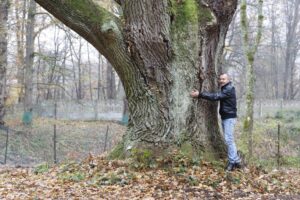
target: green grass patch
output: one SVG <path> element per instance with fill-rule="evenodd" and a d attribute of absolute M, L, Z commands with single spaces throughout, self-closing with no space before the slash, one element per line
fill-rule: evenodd
<path fill-rule="evenodd" d="M 285 110 L 276 113 L 273 117 L 263 118 L 254 121 L 253 134 L 253 156 L 251 160 L 247 162 L 263 166 L 268 169 L 273 169 L 271 168 L 277 167 L 278 141 L 279 136 L 280 150 L 280 165 L 283 167 L 300 167 L 300 157 L 299 159 L 300 151 L 300 110 Z M 245 153 L 247 158 L 248 150 L 248 135 L 243 134 L 241 121 L 242 122 L 244 120 L 240 120 L 240 122 L 237 126 L 237 132 L 242 133 L 242 134 L 238 134 L 237 143 L 238 149 Z M 280 125 L 280 134 L 278 137 L 278 125 Z"/>
<path fill-rule="evenodd" d="M 47 163 L 43 163 L 35 167 L 34 172 L 36 174 L 41 174 L 49 171 L 49 164 Z"/>
<path fill-rule="evenodd" d="M 60 174 L 59 176 L 59 180 L 60 179 L 64 181 L 70 181 L 77 182 L 81 181 L 85 179 L 85 174 L 82 172 L 78 171 L 78 172 L 71 173 L 69 172 Z"/>

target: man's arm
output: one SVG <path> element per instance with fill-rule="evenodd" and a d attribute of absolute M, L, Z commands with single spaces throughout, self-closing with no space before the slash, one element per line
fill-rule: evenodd
<path fill-rule="evenodd" d="M 220 92 L 211 93 L 209 92 L 203 92 L 199 93 L 199 96 L 197 97 L 205 99 L 212 101 L 216 101 L 228 98 L 230 98 L 231 94 L 231 90 L 227 89 L 224 90 Z"/>

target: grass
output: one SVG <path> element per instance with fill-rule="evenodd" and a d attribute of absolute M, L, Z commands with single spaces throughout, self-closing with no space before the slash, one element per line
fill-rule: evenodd
<path fill-rule="evenodd" d="M 255 164 L 263 166 L 269 169 L 273 169 L 273 168 L 278 166 L 278 125 L 280 125 L 280 157 L 279 162 L 280 166 L 285 167 L 300 167 L 300 111 L 294 110 L 287 110 L 278 112 L 272 117 L 263 118 L 255 120 L 254 124 L 253 137 L 253 158 L 250 160 Z M 237 126 L 237 139 L 236 137 L 238 148 L 247 155 L 247 136 L 242 133 L 242 121 L 241 119 Z"/>
<path fill-rule="evenodd" d="M 56 128 L 57 136 L 56 140 L 57 152 L 57 158 L 59 162 L 66 160 L 80 160 L 86 157 L 90 153 L 96 154 L 103 153 L 105 141 L 105 135 L 108 125 L 109 127 L 109 133 L 106 150 L 110 150 L 121 138 L 122 135 L 125 131 L 125 127 L 113 122 L 93 121 L 68 121 L 39 118 L 35 118 L 31 127 L 24 127 L 20 121 L 13 119 L 7 119 L 7 124 L 11 129 L 9 133 L 8 158 L 8 164 L 27 165 L 37 164 L 42 162 L 53 163 L 54 158 L 53 153 L 53 136 L 54 124 L 56 124 Z M 6 132 L 0 132 L 0 160 L 2 161 L 4 157 L 6 136 Z"/>
<path fill-rule="evenodd" d="M 14 118 L 8 118 L 7 123 L 13 131 L 9 131 L 8 164 L 25 165 L 30 165 L 40 163 L 53 163 L 53 125 L 57 124 L 57 158 L 59 162 L 71 160 L 80 160 L 86 158 L 89 153 L 98 154 L 103 153 L 105 133 L 108 125 L 109 129 L 108 146 L 107 150 L 111 150 L 120 140 L 122 135 L 125 131 L 125 127 L 112 122 L 94 121 L 66 121 L 41 118 L 35 118 L 31 128 L 22 126 L 21 121 Z M 263 118 L 255 120 L 253 137 L 254 147 L 254 157 L 252 161 L 256 164 L 264 166 L 271 169 L 277 166 L 277 146 L 278 136 L 277 134 L 278 124 L 281 124 L 280 149 L 280 164 L 285 167 L 300 167 L 300 111 L 295 110 L 287 111 L 277 112 L 273 117 Z M 236 129 L 236 140 L 238 149 L 247 155 L 247 138 L 242 133 L 242 120 L 239 120 Z M 3 162 L 5 149 L 6 133 L 2 130 L 0 133 L 0 161 Z M 190 155 L 189 146 L 184 146 L 183 153 Z M 114 154 L 118 155 L 122 147 L 119 143 L 120 148 L 115 148 Z"/>

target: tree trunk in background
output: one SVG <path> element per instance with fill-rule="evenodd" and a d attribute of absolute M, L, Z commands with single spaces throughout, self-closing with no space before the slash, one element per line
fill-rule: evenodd
<path fill-rule="evenodd" d="M 194 88 L 201 90 L 214 91 L 218 89 L 217 78 L 221 72 L 219 64 L 221 59 L 225 36 L 237 5 L 237 0 L 217 1 L 205 1 L 188 0 L 184 1 L 152 0 L 123 0 L 124 22 L 97 5 L 97 1 L 89 0 L 83 1 L 35 0 L 41 5 L 68 26 L 74 30 L 96 47 L 108 60 L 114 67 L 122 82 L 125 90 L 129 108 L 129 122 L 127 132 L 123 140 L 123 151 L 135 148 L 148 149 L 161 155 L 172 148 L 179 148 L 188 144 L 193 151 L 198 153 L 205 151 L 212 156 L 219 157 L 226 156 L 225 145 L 219 129 L 218 122 L 217 103 L 190 98 L 189 93 Z"/>
<path fill-rule="evenodd" d="M 285 60 L 284 81 L 284 89 L 283 98 L 286 99 L 290 99 L 292 98 L 293 80 L 292 81 L 294 71 L 292 69 L 293 65 L 294 65 L 297 57 L 292 55 L 298 50 L 296 50 L 297 38 L 297 34 L 296 29 L 299 22 L 300 15 L 299 13 L 299 9 L 300 1 L 298 0 L 293 0 L 290 5 L 288 1 L 287 3 L 286 1 L 286 13 L 287 17 L 286 22 L 286 27 L 287 31 L 286 36 L 286 41 Z"/>
<path fill-rule="evenodd" d="M 244 131 L 248 137 L 248 150 L 249 158 L 253 157 L 252 156 L 253 148 L 253 123 L 254 101 L 254 88 L 255 84 L 254 63 L 255 55 L 262 36 L 262 26 L 263 20 L 262 9 L 263 1 L 259 0 L 258 7 L 258 14 L 257 18 L 258 28 L 257 33 L 253 47 L 250 45 L 249 36 L 249 31 L 248 27 L 249 27 L 247 16 L 247 4 L 246 0 L 242 0 L 241 5 L 241 26 L 243 34 L 243 44 L 244 52 L 246 59 L 247 81 L 246 88 L 246 113 L 244 123 Z"/>
<path fill-rule="evenodd" d="M 26 19 L 27 7 L 27 0 L 22 0 L 24 1 L 19 0 L 15 0 L 15 8 L 16 26 L 16 30 L 17 50 L 16 64 L 17 68 L 17 77 L 18 85 L 16 86 L 20 87 L 20 91 L 18 100 L 19 102 L 23 102 L 24 98 L 24 67 L 25 63 L 24 58 L 24 48 L 25 44 L 24 40 L 25 30 Z"/>
<path fill-rule="evenodd" d="M 271 66 L 273 73 L 273 77 L 274 93 L 273 93 L 275 98 L 278 99 L 279 97 L 279 81 L 278 74 L 279 70 L 278 69 L 277 52 L 277 45 L 276 38 L 275 38 L 277 30 L 276 25 L 276 18 L 274 12 L 274 2 L 272 5 L 271 23 L 271 61 Z"/>
<path fill-rule="evenodd" d="M 87 65 L 88 69 L 88 73 L 89 85 L 89 95 L 92 102 L 94 98 L 93 97 L 92 79 L 92 66 L 90 57 L 89 46 L 87 42 L 87 49 L 88 63 L 88 67 Z"/>
<path fill-rule="evenodd" d="M 296 74 L 297 73 L 296 68 L 296 62 L 298 50 L 297 51 L 295 47 L 294 46 L 294 51 L 292 52 L 291 59 L 291 75 L 289 87 L 289 99 L 294 100 L 297 93 L 295 89 L 295 85 L 298 84 L 295 80 Z"/>
<path fill-rule="evenodd" d="M 26 47 L 25 66 L 25 70 L 24 85 L 25 89 L 24 98 L 24 108 L 23 123 L 26 124 L 31 124 L 32 120 L 32 116 L 33 94 L 33 78 L 34 50 L 34 28 L 35 22 L 36 4 L 34 0 L 30 0 L 29 5 L 28 15 L 26 27 Z"/>
<path fill-rule="evenodd" d="M 55 99 L 55 95 L 56 88 L 54 85 L 55 88 L 53 88 L 54 82 L 56 77 L 56 73 L 58 70 L 58 61 L 57 61 L 59 54 L 59 46 L 60 46 L 59 42 L 58 29 L 56 25 L 54 28 L 54 38 L 52 39 L 54 47 L 54 57 L 51 61 L 50 66 L 50 73 L 49 71 L 48 76 L 47 85 L 48 83 L 46 98 L 47 100 L 51 99 Z"/>
<path fill-rule="evenodd" d="M 116 97 L 116 89 L 115 78 L 114 71 L 112 66 L 108 61 L 107 66 L 107 72 L 106 81 L 107 85 L 106 89 L 107 93 L 107 98 L 110 99 L 115 99 Z"/>
<path fill-rule="evenodd" d="M 78 86 L 77 99 L 79 100 L 83 99 L 84 95 L 83 93 L 83 89 L 82 68 L 81 69 L 82 61 L 82 42 L 83 41 L 79 40 L 80 42 L 77 56 L 77 60 L 78 74 Z"/>
<path fill-rule="evenodd" d="M 65 99 L 66 97 L 66 79 L 67 67 L 66 63 L 68 55 L 68 48 L 65 48 L 64 53 L 64 55 L 62 65 L 62 86 L 61 95 L 61 99 Z M 65 37 L 64 44 L 65 42 L 64 46 L 67 47 L 67 40 Z"/>
<path fill-rule="evenodd" d="M 7 36 L 8 28 L 8 14 L 9 4 L 8 0 L 0 0 L 0 125 L 4 125 L 5 108 L 6 88 L 6 78 L 7 58 L 7 50 L 8 42 Z"/>
<path fill-rule="evenodd" d="M 295 75 L 297 74 L 296 65 L 297 56 L 300 49 L 300 40 L 299 31 L 297 31 L 297 27 L 299 26 L 300 15 L 299 11 L 300 1 L 298 0 L 294 2 L 294 8 L 295 6 L 294 12 L 294 16 L 293 21 L 292 28 L 294 33 L 292 34 L 293 36 L 293 41 L 291 46 L 290 55 L 290 64 L 291 72 L 289 88 L 289 99 L 294 100 L 296 95 L 297 95 L 297 89 L 294 87 L 298 84 L 297 82 L 299 81 L 295 80 L 296 76 Z"/>
<path fill-rule="evenodd" d="M 98 59 L 98 64 L 97 79 L 97 100 L 100 100 L 100 96 L 101 88 L 102 84 L 101 86 L 101 68 L 103 65 L 103 60 L 101 59 L 101 55 L 99 52 Z"/>
<path fill-rule="evenodd" d="M 42 77 L 41 69 L 42 67 L 42 61 L 40 57 L 39 58 L 37 62 L 36 78 L 37 82 L 37 94 L 35 104 L 41 103 L 40 102 L 42 87 L 40 85 Z M 40 54 L 42 53 L 41 49 L 40 34 L 37 38 L 37 43 L 38 53 Z"/>
<path fill-rule="evenodd" d="M 79 45 L 78 49 L 73 46 L 72 41 L 70 38 L 70 48 L 71 56 L 73 71 L 73 78 L 75 83 L 75 87 L 76 95 L 77 100 L 83 99 L 84 95 L 83 94 L 82 75 L 82 71 L 81 67 L 82 63 L 82 42 L 80 38 L 79 41 Z M 74 60 L 73 56 L 75 56 L 76 60 Z"/>

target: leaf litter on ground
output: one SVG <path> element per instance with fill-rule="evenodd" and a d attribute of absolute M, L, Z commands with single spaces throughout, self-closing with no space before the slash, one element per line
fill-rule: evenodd
<path fill-rule="evenodd" d="M 298 169 L 275 170 L 267 172 L 260 168 L 253 166 L 231 172 L 225 172 L 222 168 L 216 167 L 213 163 L 201 161 L 198 165 L 183 166 L 184 170 L 176 166 L 137 169 L 132 167 L 130 161 L 126 160 L 110 160 L 103 156 L 97 156 L 89 155 L 83 162 L 71 162 L 59 164 L 37 172 L 36 168 L 24 168 L 2 167 L 0 170 L 0 199 L 107 199 L 217 199 L 300 199 L 300 175 Z"/>

